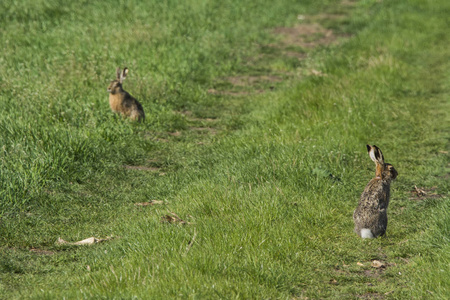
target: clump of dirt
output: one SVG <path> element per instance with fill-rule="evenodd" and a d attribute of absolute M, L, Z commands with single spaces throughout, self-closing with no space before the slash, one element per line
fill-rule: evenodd
<path fill-rule="evenodd" d="M 434 199 L 441 198 L 444 197 L 436 192 L 437 188 L 437 186 L 436 186 L 429 188 L 422 188 L 415 186 L 414 185 L 414 189 L 410 191 L 410 195 L 409 199 L 412 200 L 418 201 L 422 201 L 426 199 Z"/>
<path fill-rule="evenodd" d="M 391 263 L 383 261 L 377 260 L 372 260 L 370 264 L 370 269 L 368 269 L 364 270 L 364 274 L 368 277 L 377 277 L 379 276 L 386 271 L 387 268 L 392 266 L 396 266 L 396 263 Z"/>

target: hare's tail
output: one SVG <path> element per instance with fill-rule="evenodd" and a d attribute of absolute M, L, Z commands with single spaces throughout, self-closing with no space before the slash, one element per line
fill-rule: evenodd
<path fill-rule="evenodd" d="M 370 229 L 363 228 L 362 230 L 361 228 L 361 237 L 364 238 L 375 238 Z"/>

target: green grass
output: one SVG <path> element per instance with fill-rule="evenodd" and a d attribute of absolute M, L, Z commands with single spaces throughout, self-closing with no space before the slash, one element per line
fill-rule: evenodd
<path fill-rule="evenodd" d="M 0 37 L 4 48 L 0 56 L 0 186 L 0 299 L 129 299 L 133 298 L 344 299 L 444 299 L 450 297 L 449 143 L 450 79 L 448 20 L 450 5 L 445 1 L 241 1 L 111 1 L 106 4 L 100 1 L 1 1 L 0 5 Z M 393 184 L 387 237 L 369 241 L 360 239 L 353 232 L 352 214 L 361 193 L 375 169 L 366 152 L 365 143 L 377 144 L 400 174 Z M 123 87 L 143 103 L 147 121 L 140 125 L 114 116 L 110 110 L 106 88 L 118 66 L 131 69 Z M 318 21 L 323 28 L 303 37 L 275 34 L 283 28 L 298 28 Z M 74 242 L 92 236 L 114 238 L 92 246 L 56 245 L 58 237 Z M 183 225 L 162 223 L 161 218 L 173 212 L 191 224 Z M 134 203 L 163 199 L 164 204 L 142 207 Z M 428 192 L 423 198 L 413 195 L 414 185 Z M 386 264 L 381 270 L 370 266 L 374 259 Z M 327 41 L 323 41 L 327 29 L 335 32 Z"/>

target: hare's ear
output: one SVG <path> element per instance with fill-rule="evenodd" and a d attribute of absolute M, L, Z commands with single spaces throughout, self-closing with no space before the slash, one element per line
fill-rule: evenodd
<path fill-rule="evenodd" d="M 120 80 L 121 75 L 121 71 L 119 67 L 116 69 L 116 79 L 119 80 Z"/>
<path fill-rule="evenodd" d="M 384 157 L 382 153 L 381 149 L 380 149 L 376 146 L 374 144 L 374 148 L 376 148 L 376 150 L 377 154 L 375 156 L 377 157 L 378 161 L 380 164 L 384 164 Z"/>
<path fill-rule="evenodd" d="M 384 158 L 382 153 L 380 149 L 375 145 L 371 146 L 372 145 L 366 145 L 370 158 L 376 163 L 383 164 L 384 162 Z"/>
<path fill-rule="evenodd" d="M 126 66 L 123 70 L 122 74 L 120 76 L 120 81 L 122 82 L 126 77 L 128 72 L 128 68 Z"/>

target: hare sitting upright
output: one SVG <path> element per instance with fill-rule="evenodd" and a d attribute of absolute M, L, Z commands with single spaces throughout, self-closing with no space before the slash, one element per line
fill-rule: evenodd
<path fill-rule="evenodd" d="M 107 90 L 110 94 L 109 99 L 110 106 L 113 112 L 119 113 L 124 116 L 129 117 L 133 120 L 144 121 L 145 119 L 145 114 L 142 105 L 133 97 L 126 91 L 122 88 L 122 84 L 128 72 L 128 68 L 125 67 L 122 73 L 120 69 L 121 68 L 117 68 L 116 75 L 117 75 L 116 79 L 111 82 Z"/>
<path fill-rule="evenodd" d="M 370 157 L 376 164 L 376 177 L 369 182 L 365 188 L 360 198 L 358 206 L 354 212 L 353 217 L 355 225 L 354 231 L 362 238 L 375 238 L 385 234 L 387 226 L 387 211 L 390 195 L 390 184 L 392 180 L 396 179 L 398 173 L 391 164 L 385 163 L 383 155 L 380 149 L 376 146 L 367 145 L 367 149 Z"/>

